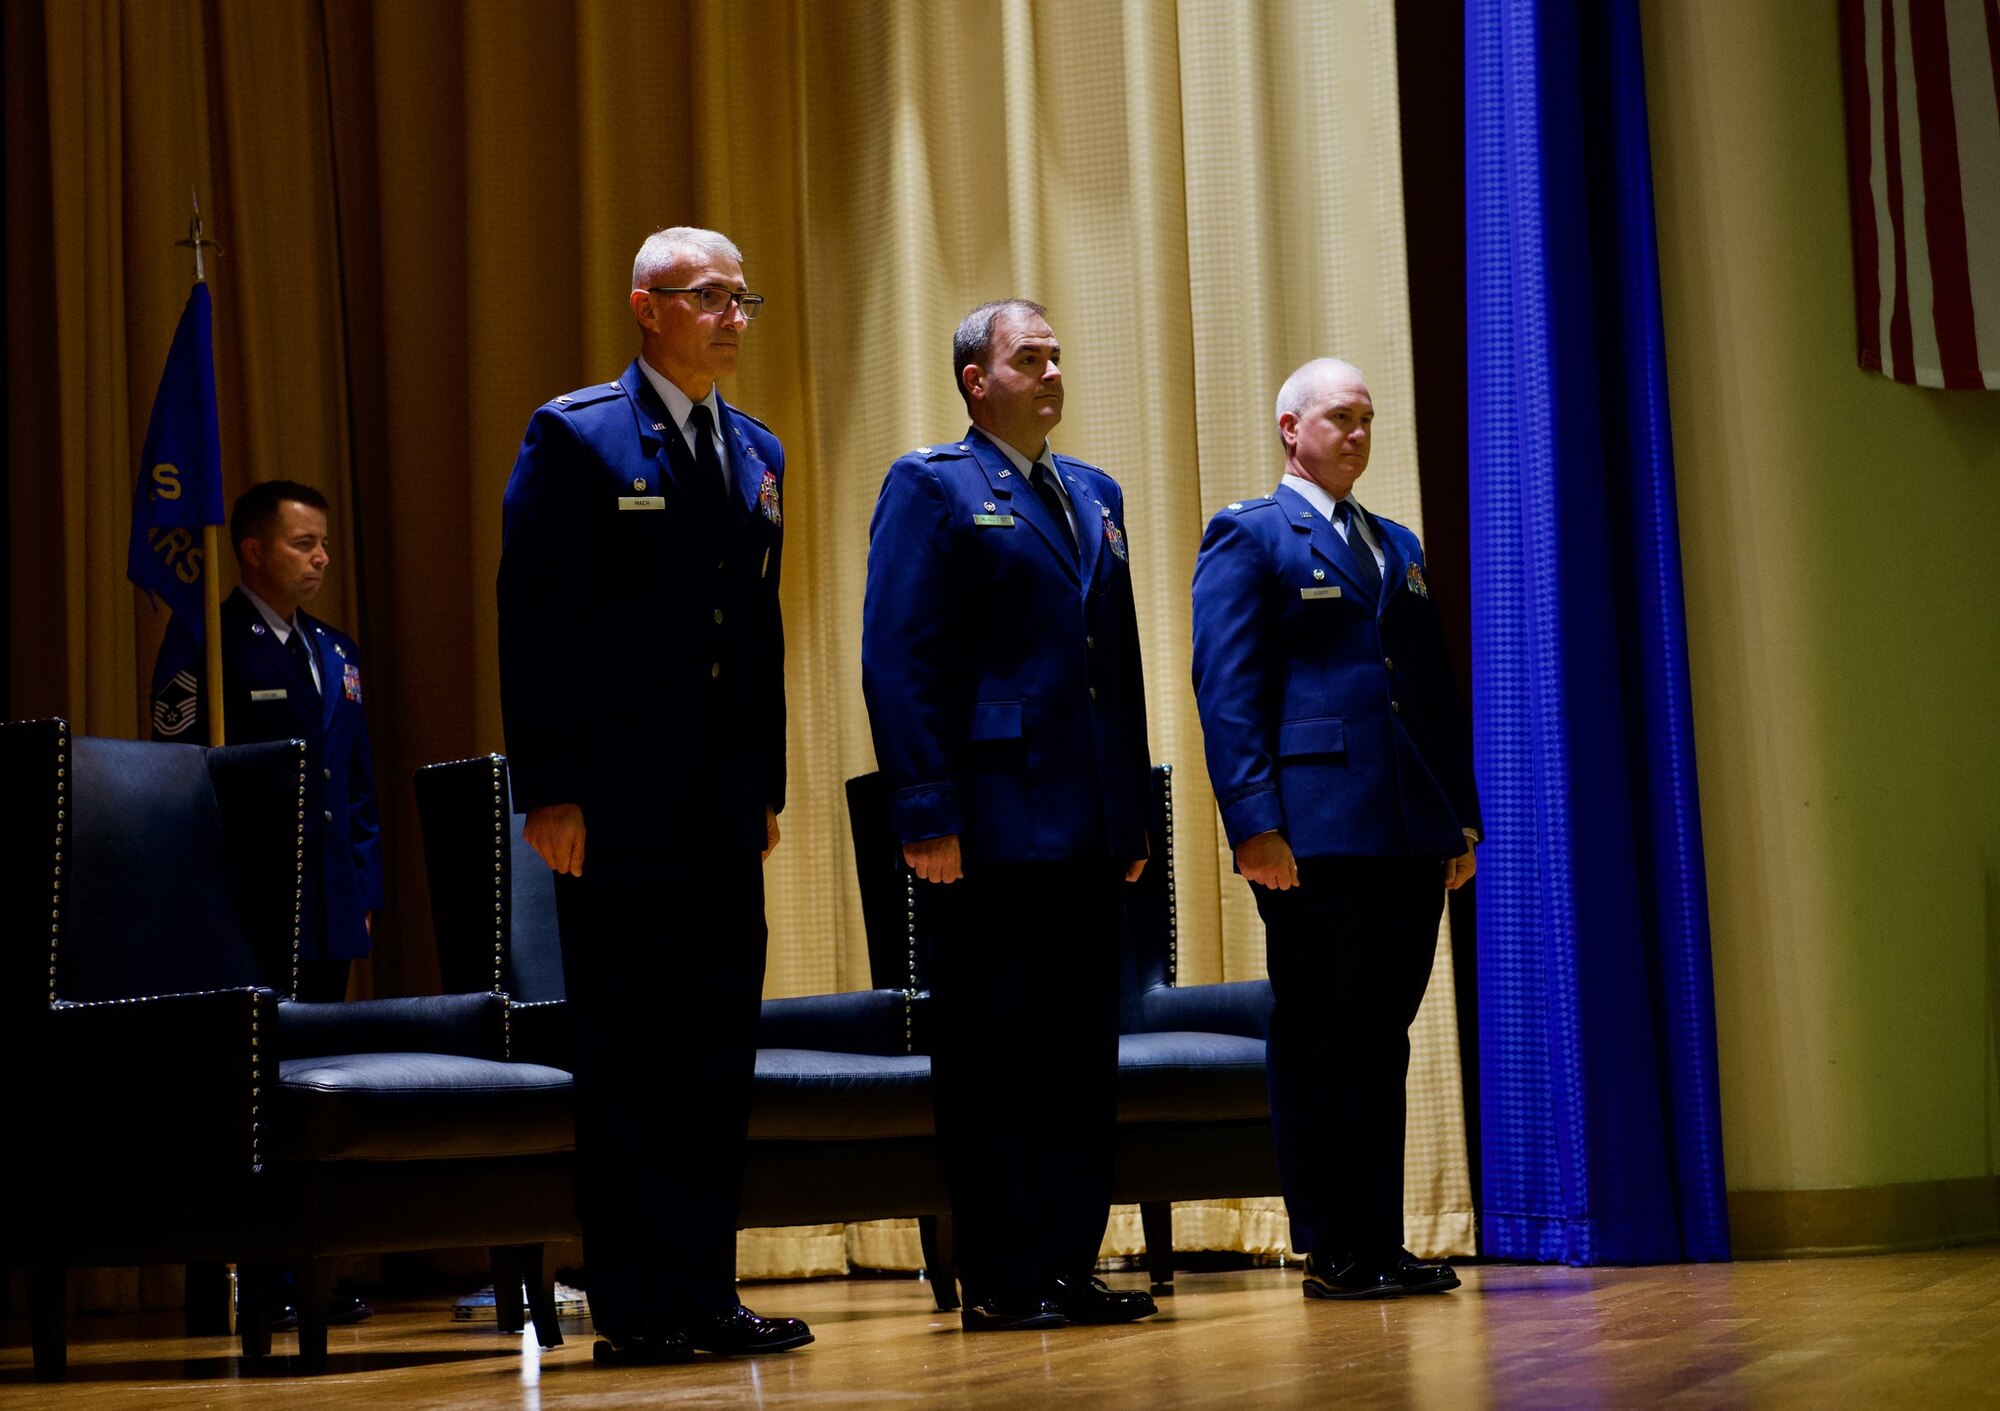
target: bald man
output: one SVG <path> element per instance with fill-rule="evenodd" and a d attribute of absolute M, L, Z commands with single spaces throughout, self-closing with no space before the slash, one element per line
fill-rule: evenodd
<path fill-rule="evenodd" d="M 1428 983 L 1444 894 L 1472 879 L 1479 822 L 1468 739 L 1417 537 L 1404 526 L 1366 511 L 1352 495 L 1372 451 L 1374 405 L 1360 371 L 1336 359 L 1315 359 L 1292 373 L 1274 407 L 1285 472 L 1274 494 L 1228 505 L 1208 524 L 1194 572 L 1194 678 L 1208 765 L 1229 841 L 1267 927 L 1267 960 L 1275 1000 L 1268 1051 L 1274 1141 L 1295 1247 L 1307 1254 L 1306 1297 L 1354 1299 L 1447 1292 L 1460 1282 L 1449 1266 L 1418 1263 L 1401 1244 L 1408 1033 Z"/>

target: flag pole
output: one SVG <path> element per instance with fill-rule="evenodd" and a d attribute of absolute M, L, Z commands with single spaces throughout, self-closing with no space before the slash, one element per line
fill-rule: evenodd
<path fill-rule="evenodd" d="M 209 745 L 218 746 L 226 744 L 226 731 L 218 575 L 218 538 L 217 525 L 207 524 L 202 527 L 205 640 L 205 661 L 204 684 L 209 725 Z M 198 194 L 191 189 L 192 212 L 188 240 L 175 243 L 192 248 L 195 262 L 194 275 L 196 284 L 205 283 L 204 247 L 220 248 L 215 241 L 203 239 Z"/>

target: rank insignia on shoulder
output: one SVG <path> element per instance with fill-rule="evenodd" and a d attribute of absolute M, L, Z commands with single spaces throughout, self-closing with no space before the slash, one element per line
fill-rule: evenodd
<path fill-rule="evenodd" d="M 775 526 L 782 526 L 782 521 L 778 480 L 773 470 L 765 469 L 759 486 L 758 499 L 759 509 L 767 520 Z"/>
<path fill-rule="evenodd" d="M 1413 593 L 1427 600 L 1430 596 L 1429 589 L 1420 565 L 1413 561 L 1408 567 L 1405 586 Z"/>

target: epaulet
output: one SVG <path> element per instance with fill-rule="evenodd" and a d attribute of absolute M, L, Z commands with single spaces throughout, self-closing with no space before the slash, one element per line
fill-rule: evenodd
<path fill-rule="evenodd" d="M 771 432 L 769 425 L 756 416 L 732 404 L 728 409 L 731 414 L 750 422 L 767 432 Z"/>
<path fill-rule="evenodd" d="M 972 454 L 969 443 L 959 442 L 916 447 L 908 454 L 930 460 L 963 458 Z"/>
<path fill-rule="evenodd" d="M 1078 469 L 1086 470 L 1099 475 L 1109 475 L 1105 471 L 1091 463 L 1085 462 L 1078 458 L 1062 453 L 1056 453 L 1056 459 Z"/>
<path fill-rule="evenodd" d="M 555 397 L 543 405 L 555 410 L 566 413 L 623 395 L 623 388 L 616 382 L 595 384 Z"/>
<path fill-rule="evenodd" d="M 1224 507 L 1227 512 L 1239 515 L 1272 505 L 1276 504 L 1275 497 L 1269 495 L 1249 500 L 1232 502 Z"/>

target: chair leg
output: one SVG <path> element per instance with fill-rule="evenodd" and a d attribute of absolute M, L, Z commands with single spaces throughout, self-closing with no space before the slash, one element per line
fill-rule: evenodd
<path fill-rule="evenodd" d="M 274 1307 L 274 1282 L 275 1268 L 269 1261 L 240 1261 L 238 1265 L 237 1279 L 238 1289 L 237 1326 L 242 1353 L 245 1358 L 254 1359 L 270 1356 L 272 1349 L 271 1323 Z"/>
<path fill-rule="evenodd" d="M 298 1369 L 304 1374 L 318 1374 L 326 1371 L 328 1363 L 328 1328 L 327 1317 L 333 1279 L 333 1261 L 329 1259 L 313 1259 L 296 1264 L 294 1293 L 298 1318 Z"/>
<path fill-rule="evenodd" d="M 926 1215 L 918 1217 L 920 1240 L 927 1276 L 930 1280 L 938 1309 L 943 1312 L 956 1311 L 960 1306 L 953 1259 L 951 1217 L 947 1215 Z"/>
<path fill-rule="evenodd" d="M 546 1262 L 544 1245 L 537 1243 L 517 1247 L 519 1262 L 526 1286 L 529 1308 L 538 1344 L 545 1350 L 561 1346 L 564 1341 L 559 1322 L 554 1288 L 553 1267 Z"/>
<path fill-rule="evenodd" d="M 60 1381 L 66 1378 L 66 1333 L 68 1294 L 68 1270 L 61 1268 L 35 1268 L 27 1271 L 26 1278 L 30 1313 L 34 1374 L 38 1381 Z"/>
<path fill-rule="evenodd" d="M 495 1300 L 495 1314 L 498 1331 L 503 1334 L 518 1334 L 524 1327 L 521 1295 L 523 1272 L 519 1246 L 492 1246 L 490 1250 Z"/>
<path fill-rule="evenodd" d="M 203 1261 L 186 1264 L 184 1272 L 184 1307 L 185 1335 L 191 1337 L 227 1336 L 229 1332 L 229 1280 L 227 1265 L 218 1261 Z"/>
<path fill-rule="evenodd" d="M 1147 1249 L 1146 1262 L 1153 1290 L 1157 1293 L 1172 1293 L 1174 1257 L 1171 1202 L 1153 1201 L 1140 1204 L 1143 1233 Z"/>

